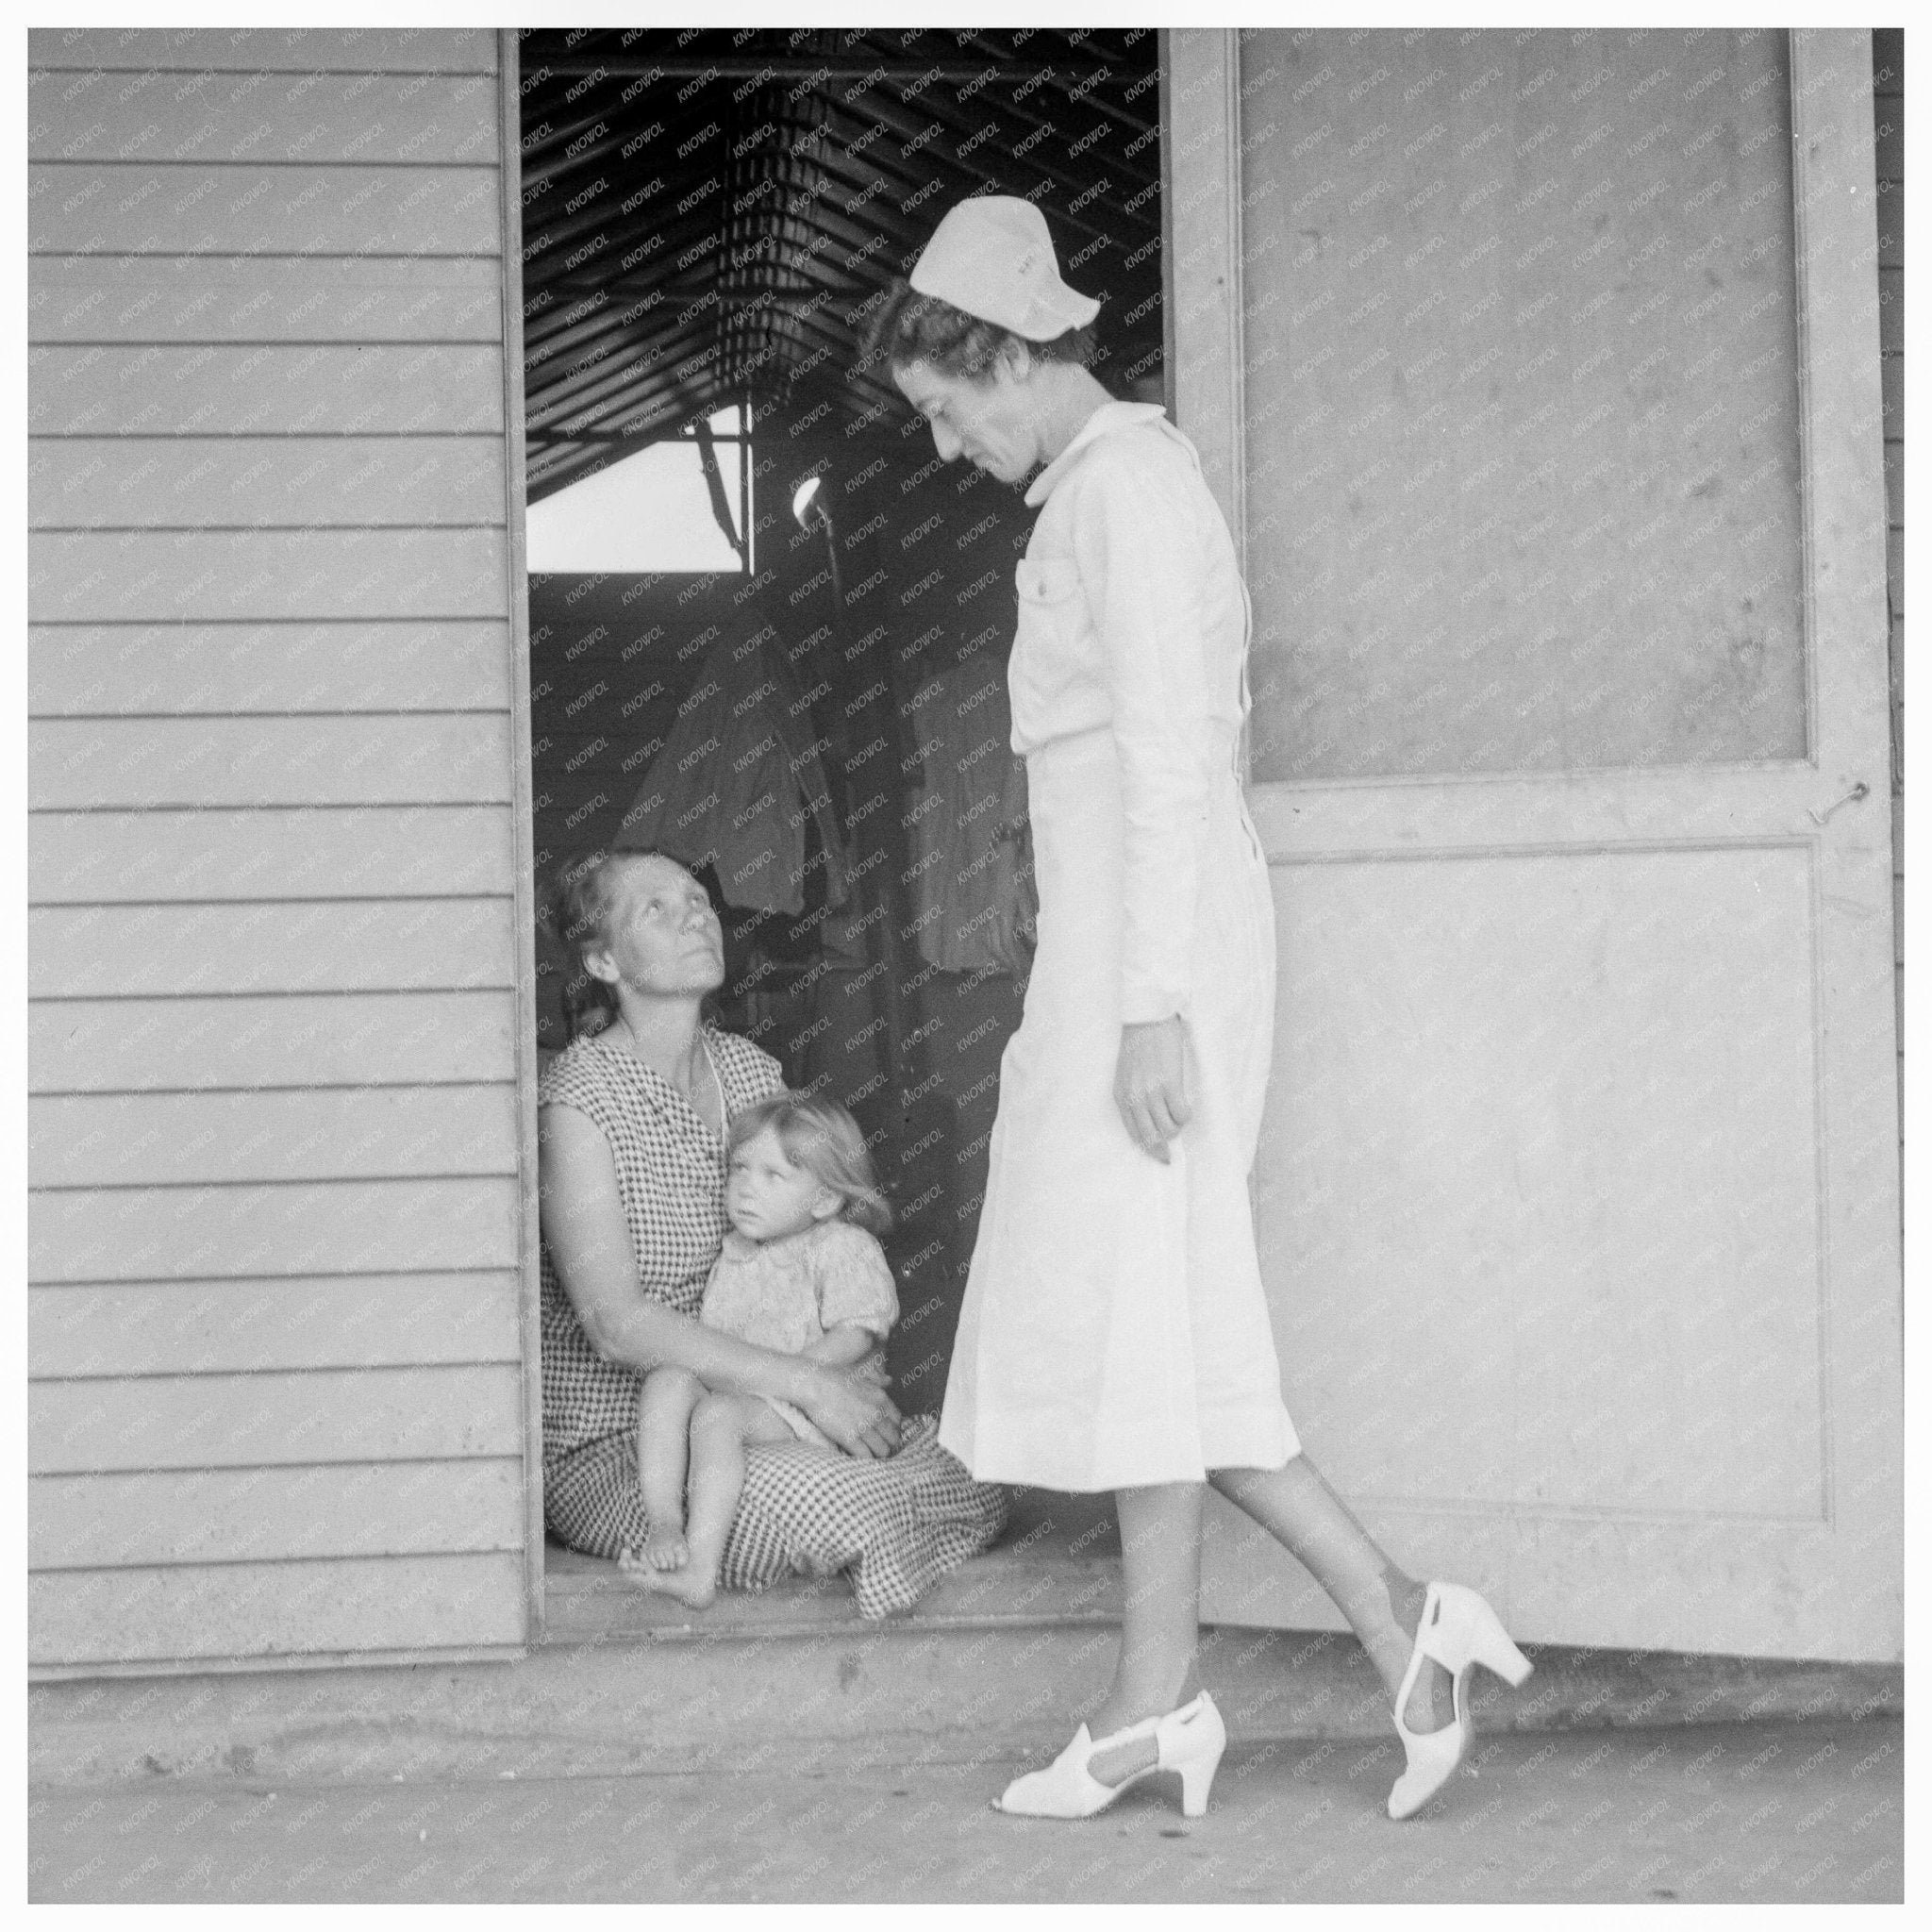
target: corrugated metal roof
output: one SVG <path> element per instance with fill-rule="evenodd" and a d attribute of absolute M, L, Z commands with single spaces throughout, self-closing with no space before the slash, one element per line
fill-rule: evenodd
<path fill-rule="evenodd" d="M 522 40 L 525 311 L 528 488 L 531 500 L 731 402 L 787 403 L 793 418 L 822 403 L 852 421 L 899 400 L 876 376 L 852 374 L 865 305 L 908 267 L 943 209 L 976 191 L 1026 195 L 1045 211 L 1070 282 L 1105 299 L 1099 326 L 1111 375 L 1158 366 L 1162 325 L 1157 37 L 1153 29 L 931 30 L 528 30 Z"/>

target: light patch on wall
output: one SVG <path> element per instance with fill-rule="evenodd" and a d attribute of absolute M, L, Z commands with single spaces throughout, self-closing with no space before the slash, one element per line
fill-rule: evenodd
<path fill-rule="evenodd" d="M 533 573 L 712 574 L 743 572 L 745 564 L 716 520 L 696 441 L 683 437 L 652 444 L 529 507 L 526 515 L 527 569 Z M 749 490 L 742 475 L 745 443 L 723 439 L 749 432 L 736 407 L 719 410 L 709 420 L 728 513 L 736 525 L 749 509 Z"/>

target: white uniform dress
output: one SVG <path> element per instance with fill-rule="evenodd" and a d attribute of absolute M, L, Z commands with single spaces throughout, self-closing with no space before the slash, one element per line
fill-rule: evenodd
<path fill-rule="evenodd" d="M 945 1393 L 940 1439 L 977 1477 L 1079 1492 L 1192 1479 L 1220 1467 L 1278 1468 L 1296 1453 L 1260 1280 L 1247 1184 L 1256 1151 L 1272 1048 L 1275 933 L 1266 864 L 1241 791 L 1237 747 L 1246 709 L 1247 602 L 1231 540 L 1190 442 L 1154 406 L 1111 402 L 1100 408 L 1025 494 L 1041 510 L 1017 575 L 1020 620 L 1008 671 L 1014 750 L 1025 756 L 1039 896 L 1038 946 L 1020 1026 L 1005 1049 L 987 1189 Z M 1130 1139 L 1112 1094 L 1123 1024 L 1181 1014 L 1187 1025 L 1194 1109 L 1162 1166 Z"/>

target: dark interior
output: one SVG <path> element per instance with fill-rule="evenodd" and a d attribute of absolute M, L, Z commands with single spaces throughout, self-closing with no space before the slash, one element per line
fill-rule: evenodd
<path fill-rule="evenodd" d="M 816 758 L 826 798 L 793 829 L 805 865 L 796 908 L 754 906 L 701 855 L 727 837 L 731 799 L 659 809 L 654 840 L 698 862 L 727 926 L 727 977 L 717 1017 L 777 1056 L 791 1085 L 817 1084 L 853 1108 L 901 1219 L 886 1245 L 901 1278 L 902 1318 L 889 1353 L 902 1409 L 939 1407 L 985 1174 L 1000 1055 L 1024 995 L 1025 834 L 990 775 L 1006 761 L 1003 671 L 1014 626 L 1013 566 L 1033 520 L 1017 492 L 964 464 L 946 466 L 883 372 L 856 370 L 866 318 L 952 202 L 979 191 L 1026 196 L 1043 208 L 1068 280 L 1103 300 L 1097 375 L 1117 394 L 1162 400 L 1164 382 L 1158 35 L 1150 30 L 850 31 L 528 31 L 522 40 L 526 463 L 531 504 L 655 441 L 701 438 L 713 411 L 750 406 L 751 531 L 732 464 L 706 459 L 718 525 L 755 572 L 531 577 L 530 608 L 536 868 L 541 880 L 568 854 L 617 842 L 681 744 L 778 742 L 785 765 Z M 540 1047 L 564 1044 L 564 971 L 540 941 Z M 790 508 L 794 487 L 817 474 L 834 530 L 802 529 Z M 926 880 L 978 860 L 964 905 L 934 911 Z M 964 922 L 968 940 L 936 946 L 929 934 Z M 935 772 L 964 764 L 958 790 L 935 785 Z"/>

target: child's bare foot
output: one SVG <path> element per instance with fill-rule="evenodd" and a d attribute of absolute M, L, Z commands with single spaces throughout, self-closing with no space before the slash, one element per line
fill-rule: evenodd
<path fill-rule="evenodd" d="M 641 1561 L 624 1562 L 621 1558 L 621 1566 L 626 1580 L 644 1590 L 671 1596 L 694 1608 L 707 1608 L 712 1604 L 717 1593 L 715 1575 L 707 1575 L 689 1566 L 680 1570 L 656 1570 Z"/>
<path fill-rule="evenodd" d="M 625 1551 L 620 1557 L 621 1566 L 627 1568 L 646 1568 L 658 1573 L 685 1568 L 689 1558 L 689 1548 L 681 1524 L 674 1526 L 667 1524 L 662 1529 L 651 1529 L 641 1548 Z"/>

